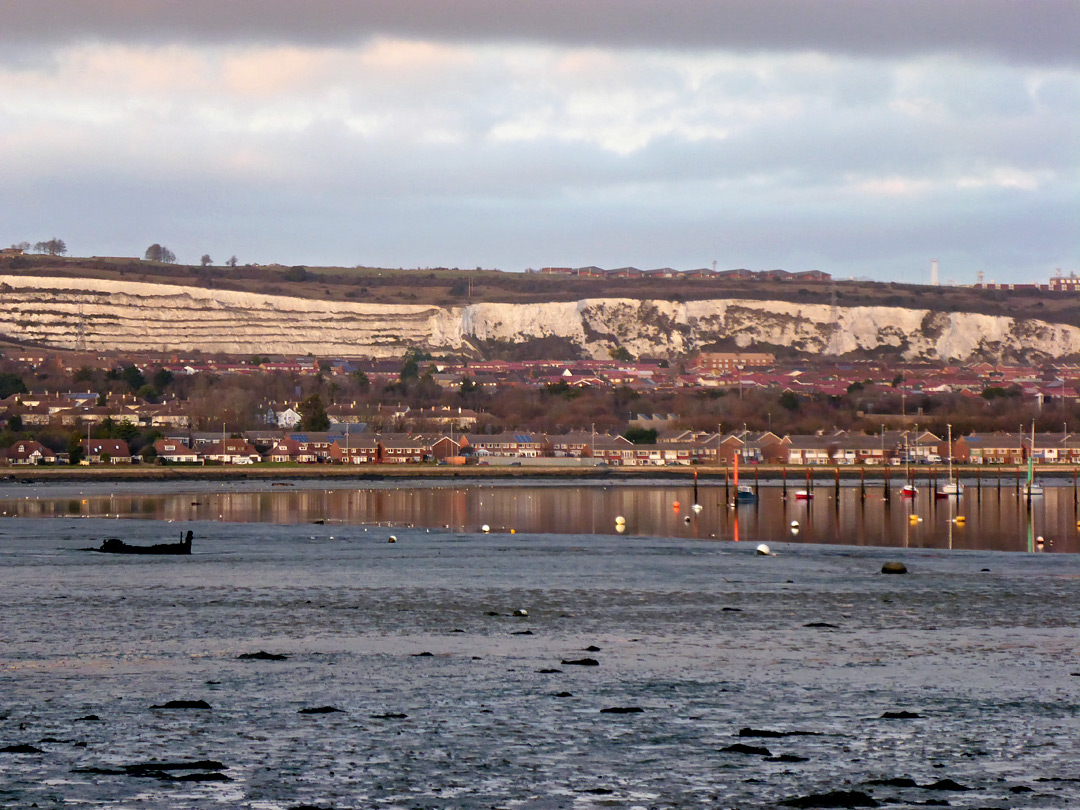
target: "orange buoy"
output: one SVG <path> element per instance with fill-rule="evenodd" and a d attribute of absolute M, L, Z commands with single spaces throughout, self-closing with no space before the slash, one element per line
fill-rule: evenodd
<path fill-rule="evenodd" d="M 673 510 L 675 511 L 679 511 L 680 507 L 680 502 L 678 501 L 674 501 L 673 504 Z"/>

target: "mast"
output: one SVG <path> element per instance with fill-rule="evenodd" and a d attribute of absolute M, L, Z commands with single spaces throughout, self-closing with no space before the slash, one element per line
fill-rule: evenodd
<path fill-rule="evenodd" d="M 950 485 L 953 484 L 952 448 L 951 435 L 951 424 L 947 425 L 948 445 L 948 472 Z"/>

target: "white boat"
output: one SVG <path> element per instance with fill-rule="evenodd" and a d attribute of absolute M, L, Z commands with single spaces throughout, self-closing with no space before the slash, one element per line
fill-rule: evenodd
<path fill-rule="evenodd" d="M 1028 460 L 1028 473 L 1027 482 L 1025 488 L 1026 497 L 1039 496 L 1044 494 L 1042 485 L 1035 480 L 1034 475 L 1035 433 L 1035 426 L 1033 420 L 1031 432 L 1031 442 Z"/>
<path fill-rule="evenodd" d="M 948 430 L 948 446 L 949 450 L 948 461 L 948 473 L 949 481 L 940 488 L 937 492 L 938 498 L 945 498 L 953 496 L 959 496 L 963 494 L 963 485 L 954 479 L 952 463 L 952 457 L 951 424 L 947 426 Z"/>

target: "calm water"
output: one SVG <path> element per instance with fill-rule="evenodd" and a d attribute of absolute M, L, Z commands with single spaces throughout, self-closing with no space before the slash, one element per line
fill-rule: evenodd
<path fill-rule="evenodd" d="M 71 516 L 0 521 L 0 746 L 30 745 L 41 753 L 0 753 L 0 806 L 155 808 L 621 808 L 774 807 L 781 800 L 832 790 L 860 791 L 899 808 L 942 798 L 955 807 L 1065 807 L 1080 801 L 1079 555 L 929 548 L 879 548 L 770 540 L 775 556 L 756 556 L 753 545 L 692 537 L 669 503 L 683 491 L 603 490 L 589 497 L 558 488 L 475 488 L 453 496 L 467 518 L 508 525 L 532 514 L 566 533 L 479 534 L 420 526 L 436 490 L 385 491 L 385 518 L 412 515 L 418 527 L 389 530 L 370 523 L 375 514 L 341 512 L 338 523 L 310 524 L 311 511 L 287 517 L 278 502 L 338 503 L 320 491 L 272 493 L 261 522 L 195 520 L 179 525 L 142 510 L 143 521 Z M 174 538 L 182 526 L 198 538 L 192 557 L 117 557 L 76 550 L 107 535 L 145 543 Z M 634 532 L 617 537 L 603 514 L 596 532 L 570 531 L 583 516 L 549 511 L 596 506 L 623 508 Z M 264 496 L 254 492 L 215 493 L 205 489 L 189 500 L 256 509 Z M 212 759 L 222 766 L 139 775 L 123 766 Z M 755 510 L 714 506 L 706 514 L 751 526 Z M 210 709 L 151 709 L 173 699 L 205 700 Z M 807 526 L 836 511 L 820 490 Z M 745 728 L 810 734 L 770 738 L 737 736 Z M 229 782 L 171 781 L 164 777 L 218 773 Z M 882 561 L 904 560 L 907 576 L 882 576 Z M 237 660 L 260 649 L 289 656 L 283 661 Z M 642 532 L 649 497 L 658 497 L 649 530 L 667 537 Z M 871 784 L 909 776 L 920 788 Z M 769 754 L 724 750 L 738 743 L 764 747 Z M 763 500 L 756 521 L 765 527 L 773 504 Z M 908 719 L 881 719 L 889 711 L 912 712 Z M 300 714 L 324 705 L 341 713 Z M 597 667 L 564 663 L 588 657 Z M 354 492 L 363 505 L 380 499 Z"/>
<path fill-rule="evenodd" d="M 923 485 L 914 501 L 901 499 L 899 487 L 866 486 L 816 485 L 812 502 L 795 499 L 795 485 L 785 490 L 775 482 L 758 488 L 758 503 L 729 507 L 734 490 L 715 485 L 699 486 L 700 513 L 692 512 L 693 487 L 659 482 L 612 485 L 565 486 L 558 483 L 473 482 L 449 486 L 434 481 L 402 485 L 391 482 L 327 489 L 311 482 L 252 482 L 163 484 L 0 486 L 0 511 L 3 517 L 134 518 L 180 522 L 217 521 L 246 523 L 309 524 L 397 527 L 409 526 L 477 532 L 485 524 L 498 533 L 615 534 L 617 516 L 625 517 L 627 535 L 771 542 L 779 541 L 921 548 L 1080 552 L 1078 497 L 1071 485 L 1047 486 L 1044 495 L 1028 502 L 1012 483 L 984 482 L 981 491 L 971 481 L 961 498 L 935 499 L 932 486 Z M 114 528 L 113 535 L 124 535 L 127 525 Z"/>

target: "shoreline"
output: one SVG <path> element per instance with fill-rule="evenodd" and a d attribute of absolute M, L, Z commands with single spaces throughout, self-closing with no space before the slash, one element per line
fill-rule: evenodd
<path fill-rule="evenodd" d="M 167 466 L 125 465 L 93 467 L 11 467 L 0 471 L 0 482 L 30 483 L 88 481 L 220 481 L 331 480 L 354 481 L 487 479 L 496 480 L 542 480 L 563 479 L 568 481 L 651 480 L 692 481 L 696 474 L 701 481 L 734 481 L 734 470 L 727 466 L 572 467 L 536 465 L 520 466 L 498 465 L 489 466 L 363 465 L 363 469 L 346 466 L 318 464 L 314 465 L 234 466 Z M 833 485 L 838 481 L 849 484 L 865 482 L 867 486 L 899 483 L 908 479 L 904 468 L 814 466 L 748 465 L 740 468 L 739 481 L 748 485 L 759 481 L 782 482 L 794 487 L 809 481 L 816 487 Z M 1002 488 L 1021 486 L 1027 475 L 1026 466 L 953 465 L 953 473 L 956 478 L 976 478 L 994 488 L 1000 483 Z M 1080 475 L 1080 465 L 1039 465 L 1035 469 L 1037 478 L 1076 481 Z M 913 481 L 932 482 L 949 480 L 947 468 L 936 466 L 911 470 Z"/>

